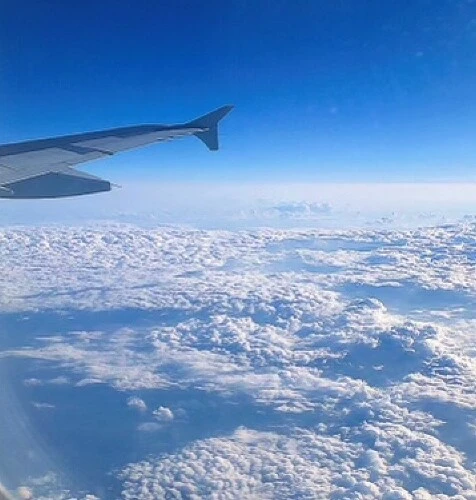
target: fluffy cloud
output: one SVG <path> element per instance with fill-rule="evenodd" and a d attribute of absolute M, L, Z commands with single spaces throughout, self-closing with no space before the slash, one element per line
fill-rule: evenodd
<path fill-rule="evenodd" d="M 84 492 L 80 492 L 76 495 L 72 493 L 69 489 L 64 488 L 58 475 L 51 471 L 50 471 L 43 476 L 37 477 L 32 477 L 28 479 L 28 485 L 19 486 L 16 490 L 16 498 L 27 500 L 33 499 L 38 500 L 100 500 L 97 496 Z M 2 493 L 0 489 L 0 494 Z"/>
<path fill-rule="evenodd" d="M 169 422 L 173 420 L 174 419 L 174 415 L 171 409 L 166 407 L 161 406 L 152 412 L 155 419 L 161 422 Z"/>
<path fill-rule="evenodd" d="M 253 209 L 248 215 L 250 217 L 255 217 L 261 219 L 277 219 L 308 220 L 312 220 L 332 213 L 332 208 L 330 204 L 326 202 L 319 203 L 317 202 L 284 202 L 273 205 Z"/>
<path fill-rule="evenodd" d="M 38 324 L 44 329 L 20 345 L 4 349 L 0 356 L 45 360 L 64 370 L 60 383 L 80 386 L 101 382 L 130 395 L 127 405 L 142 412 L 136 429 L 152 433 L 179 424 L 171 408 L 136 397 L 137 391 L 198 391 L 219 396 L 224 401 L 241 396 L 254 416 L 246 427 L 195 440 L 177 451 L 127 465 L 121 473 L 125 498 L 147 498 L 155 496 L 238 498 L 285 498 L 291 496 L 333 498 L 470 498 L 476 487 L 474 442 L 476 369 L 474 299 L 476 292 L 475 223 L 407 231 L 361 230 L 271 230 L 236 232 L 172 229 L 148 230 L 130 226 L 85 228 L 12 229 L 1 231 L 2 257 L 0 262 L 1 308 L 15 325 Z M 24 382 L 32 390 L 55 379 L 30 378 Z"/>
<path fill-rule="evenodd" d="M 286 435 L 270 432 L 262 432 L 241 428 L 229 436 L 198 441 L 175 455 L 167 455 L 154 461 L 145 461 L 129 465 L 120 473 L 124 484 L 123 496 L 127 499 L 140 498 L 229 498 L 346 498 L 373 499 L 447 498 L 458 493 L 470 499 L 475 486 L 474 478 L 461 464 L 460 457 L 454 451 L 438 450 L 438 443 L 431 443 L 424 434 L 418 434 L 414 443 L 403 439 L 403 448 L 399 458 L 383 448 L 376 450 L 365 449 L 362 443 L 351 442 L 343 436 L 322 434 L 322 429 L 310 430 L 296 429 Z M 388 431 L 395 433 L 394 440 L 403 438 L 398 426 Z M 417 467 L 418 460 L 424 460 L 424 467 Z M 436 456 L 431 455 L 431 451 L 438 452 Z"/>
<path fill-rule="evenodd" d="M 130 408 L 134 408 L 142 412 L 144 412 L 147 410 L 147 406 L 145 402 L 141 398 L 135 397 L 131 397 L 127 399 L 127 404 Z"/>

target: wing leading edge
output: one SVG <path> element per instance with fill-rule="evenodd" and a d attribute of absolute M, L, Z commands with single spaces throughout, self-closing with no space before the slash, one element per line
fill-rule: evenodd
<path fill-rule="evenodd" d="M 218 122 L 231 111 L 232 106 L 225 106 L 188 123 L 170 126 L 160 125 L 145 125 L 107 130 L 11 144 L 0 145 L 0 198 L 20 199 L 31 198 L 51 198 L 82 195 L 111 190 L 111 183 L 90 174 L 73 169 L 76 165 L 106 157 L 125 151 L 155 143 L 173 140 L 192 135 L 200 139 L 212 151 L 218 150 Z"/>

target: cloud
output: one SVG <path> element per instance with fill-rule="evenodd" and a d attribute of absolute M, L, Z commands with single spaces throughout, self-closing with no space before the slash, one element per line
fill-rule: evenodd
<path fill-rule="evenodd" d="M 147 410 L 147 406 L 143 399 L 142 399 L 138 397 L 129 397 L 127 401 L 127 405 L 131 408 L 137 409 L 141 412 L 145 412 Z"/>
<path fill-rule="evenodd" d="M 322 498 L 447 498 L 458 495 L 468 497 L 476 486 L 474 445 L 476 354 L 474 349 L 476 276 L 475 252 L 476 224 L 466 223 L 414 230 L 288 230 L 268 229 L 238 232 L 140 228 L 132 226 L 76 228 L 12 229 L 0 231 L 4 259 L 0 263 L 0 282 L 7 292 L 0 297 L 4 320 L 25 334 L 24 341 L 0 352 L 0 357 L 46 360 L 62 371 L 61 382 L 80 388 L 96 382 L 123 392 L 136 391 L 174 395 L 189 391 L 217 396 L 221 402 L 239 401 L 245 425 L 238 429 L 215 428 L 215 420 L 208 414 L 212 437 L 201 435 L 173 451 L 127 465 L 120 474 L 126 499 L 171 495 L 232 498 L 288 498 L 293 492 L 304 497 L 322 493 Z M 145 433 L 176 428 L 175 400 L 129 397 L 127 405 L 144 413 L 133 428 Z M 37 378 L 24 381 L 34 393 L 45 382 Z M 193 419 L 193 411 L 185 407 L 187 419 Z"/>
<path fill-rule="evenodd" d="M 19 486 L 16 490 L 17 497 L 23 500 L 35 499 L 36 500 L 73 500 L 73 498 L 77 500 L 99 500 L 99 497 L 89 493 L 82 491 L 76 494 L 72 492 L 63 485 L 60 477 L 51 470 L 42 476 L 30 477 L 27 484 Z"/>
<path fill-rule="evenodd" d="M 43 383 L 40 379 L 36 378 L 28 378 L 30 379 L 25 379 L 23 382 L 25 386 L 30 387 L 39 386 L 43 384 Z"/>
<path fill-rule="evenodd" d="M 476 292 L 475 263 L 470 259 L 476 224 L 468 224 L 413 231 L 338 230 L 287 231 L 275 230 L 236 233 L 177 230 L 149 230 L 125 226 L 112 226 L 105 229 L 53 228 L 0 231 L 0 240 L 4 253 L 0 266 L 3 273 L 0 279 L 3 291 L 1 305 L 3 311 L 21 311 L 65 308 L 69 307 L 95 309 L 138 307 L 145 308 L 186 307 L 197 297 L 176 287 L 176 277 L 196 283 L 198 292 L 206 292 L 207 279 L 216 279 L 226 286 L 230 281 L 229 273 L 260 268 L 269 264 L 282 263 L 282 267 L 300 273 L 305 270 L 304 264 L 322 264 L 341 267 L 338 272 L 306 273 L 309 280 L 322 288 L 357 285 L 377 286 L 411 284 L 415 291 L 435 290 L 455 292 L 454 299 L 460 294 Z M 243 279 L 258 278 L 251 273 L 245 273 Z M 59 273 L 57 262 L 63 263 Z M 51 283 L 51 275 L 55 275 L 55 283 Z M 7 284 L 16 282 L 14 289 Z"/>
<path fill-rule="evenodd" d="M 156 422 L 144 422 L 140 424 L 139 424 L 137 428 L 139 431 L 144 432 L 155 432 L 162 429 L 162 425 Z"/>
<path fill-rule="evenodd" d="M 19 498 L 23 500 L 28 500 L 33 499 L 33 493 L 31 489 L 25 486 L 24 486 L 17 488 L 17 493 Z"/>
<path fill-rule="evenodd" d="M 70 383 L 68 377 L 64 376 L 58 376 L 48 380 L 48 383 L 56 385 L 65 385 Z"/>
<path fill-rule="evenodd" d="M 474 477 L 462 467 L 457 454 L 433 447 L 431 442 L 414 442 L 412 450 L 403 448 L 403 458 L 398 459 L 383 448 L 378 450 L 366 450 L 362 443 L 351 442 L 343 436 L 322 434 L 311 430 L 297 429 L 286 435 L 270 432 L 259 432 L 241 427 L 229 436 L 198 441 L 176 454 L 166 455 L 156 460 L 130 464 L 124 468 L 120 476 L 124 483 L 123 497 L 127 499 L 171 496 L 193 498 L 215 497 L 224 498 L 323 498 L 385 498 L 389 499 L 434 498 L 446 498 L 452 494 L 470 495 L 474 487 Z M 420 456 L 425 462 L 425 468 L 417 470 L 415 475 L 402 475 L 402 463 L 414 464 L 416 460 L 407 456 Z M 426 452 L 427 446 L 438 455 L 431 456 Z M 448 494 L 438 495 L 438 486 Z"/>
<path fill-rule="evenodd" d="M 35 408 L 40 409 L 54 409 L 55 407 L 55 405 L 49 403 L 41 402 L 32 402 L 32 404 Z"/>
<path fill-rule="evenodd" d="M 161 406 L 152 412 L 154 417 L 157 421 L 164 422 L 169 422 L 173 420 L 174 419 L 174 415 L 171 409 L 166 407 Z"/>
<path fill-rule="evenodd" d="M 59 376 L 51 379 L 46 379 L 30 378 L 23 380 L 23 384 L 28 387 L 36 387 L 48 384 L 57 385 L 65 385 L 70 383 L 69 379 L 65 376 Z"/>
<path fill-rule="evenodd" d="M 279 219 L 310 220 L 330 215 L 332 212 L 332 208 L 329 202 L 314 202 L 297 201 L 293 202 L 283 202 L 273 205 L 263 206 L 259 208 L 252 209 L 247 216 L 265 219 Z"/>

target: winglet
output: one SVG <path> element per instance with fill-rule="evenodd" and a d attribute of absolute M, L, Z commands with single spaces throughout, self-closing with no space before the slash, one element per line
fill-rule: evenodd
<path fill-rule="evenodd" d="M 187 123 L 187 126 L 192 127 L 207 129 L 193 134 L 202 141 L 210 150 L 214 151 L 219 149 L 218 138 L 218 122 L 226 116 L 233 108 L 233 106 L 224 106 L 191 122 Z"/>

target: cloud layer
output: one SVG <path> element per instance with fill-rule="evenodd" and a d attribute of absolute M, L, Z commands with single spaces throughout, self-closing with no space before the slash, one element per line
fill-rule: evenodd
<path fill-rule="evenodd" d="M 242 421 L 232 429 L 220 430 L 210 413 L 209 433 L 175 450 L 125 465 L 119 473 L 124 498 L 174 497 L 258 498 L 473 498 L 476 487 L 476 395 L 475 306 L 476 284 L 476 225 L 468 223 L 416 230 L 268 230 L 235 232 L 174 229 L 155 230 L 119 225 L 91 228 L 8 229 L 0 232 L 0 275 L 2 320 L 14 325 L 21 321 L 34 326 L 35 335 L 0 352 L 0 358 L 42 360 L 61 369 L 61 378 L 36 377 L 24 380 L 31 391 L 46 384 L 70 384 L 79 388 L 100 382 L 124 393 L 125 404 L 138 415 L 135 430 L 151 436 L 189 421 L 191 409 L 153 402 L 154 391 L 177 392 L 191 390 L 216 395 L 229 405 L 238 398 L 245 410 Z"/>

